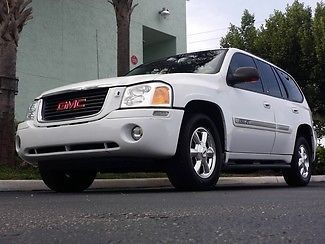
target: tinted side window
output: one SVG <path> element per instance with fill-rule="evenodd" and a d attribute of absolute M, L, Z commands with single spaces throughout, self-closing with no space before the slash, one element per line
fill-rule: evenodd
<path fill-rule="evenodd" d="M 256 68 L 253 58 L 246 55 L 239 53 L 237 53 L 233 55 L 228 71 L 227 77 L 227 81 L 228 80 L 232 79 L 232 75 L 238 68 L 243 67 L 252 67 Z M 263 88 L 262 85 L 261 80 L 257 80 L 259 81 L 249 82 L 239 83 L 232 86 L 234 87 L 243 89 L 258 92 L 263 92 Z"/>
<path fill-rule="evenodd" d="M 297 102 L 301 102 L 303 101 L 303 97 L 298 87 L 293 79 L 287 74 L 277 69 L 276 68 L 277 74 L 278 72 L 280 78 L 288 93 L 288 98 L 293 101 Z"/>
<path fill-rule="evenodd" d="M 272 67 L 268 64 L 259 60 L 256 60 L 257 65 L 259 70 L 266 93 L 273 96 L 278 97 L 282 97 L 282 95 L 280 90 L 279 85 L 273 72 Z"/>
<path fill-rule="evenodd" d="M 279 86 L 282 94 L 283 98 L 288 99 L 288 94 L 278 74 L 275 69 L 276 68 L 272 68 L 273 71 L 278 81 Z"/>

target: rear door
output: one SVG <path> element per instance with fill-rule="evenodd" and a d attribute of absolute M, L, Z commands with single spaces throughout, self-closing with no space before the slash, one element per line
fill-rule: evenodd
<path fill-rule="evenodd" d="M 296 133 L 295 133 L 299 125 L 303 123 L 302 119 L 303 117 L 308 118 L 309 116 L 309 112 L 307 108 L 303 106 L 302 102 L 304 98 L 300 90 L 293 79 L 293 78 L 283 71 L 276 68 L 273 69 L 280 85 L 284 86 L 286 99 L 281 101 L 283 102 L 277 106 L 275 112 L 277 128 L 276 134 L 276 138 L 272 153 L 277 154 L 292 154 L 295 142 Z"/>

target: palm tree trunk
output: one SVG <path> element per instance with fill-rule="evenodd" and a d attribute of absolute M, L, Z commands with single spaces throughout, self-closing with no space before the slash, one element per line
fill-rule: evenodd
<path fill-rule="evenodd" d="M 14 41 L 8 42 L 6 42 L 0 41 L 0 76 L 4 76 L 9 77 L 11 78 L 16 76 L 16 71 L 17 47 Z"/>
<path fill-rule="evenodd" d="M 15 155 L 14 136 L 15 132 L 14 119 L 15 95 L 17 91 L 17 86 L 18 80 L 12 78 L 2 77 L 0 75 L 0 136 L 0 164 L 15 165 Z"/>
<path fill-rule="evenodd" d="M 19 35 L 28 20 L 32 19 L 32 7 L 29 6 L 33 0 L 0 0 L 0 164 L 16 165 L 14 140 L 15 130 L 14 120 L 15 96 L 18 90 L 18 81 L 16 78 L 16 71 L 17 49 L 19 39 Z"/>
<path fill-rule="evenodd" d="M 117 30 L 117 76 L 123 76 L 129 71 L 130 67 L 130 22 L 132 13 L 134 9 L 138 4 L 133 5 L 133 0 L 108 0 L 109 3 L 114 7 L 116 16 Z"/>
<path fill-rule="evenodd" d="M 130 19 L 124 19 L 128 17 L 129 16 L 123 16 L 123 18 L 117 18 L 117 58 L 118 56 L 117 63 L 117 70 L 118 76 L 124 76 L 129 70 L 130 62 L 129 58 L 130 52 Z"/>
<path fill-rule="evenodd" d="M 16 162 L 15 157 L 14 134 L 15 134 L 14 117 L 15 100 L 15 96 L 17 93 L 17 87 L 18 81 L 15 77 L 16 71 L 16 65 L 17 47 L 14 42 L 0 42 L 0 164 L 15 165 Z"/>

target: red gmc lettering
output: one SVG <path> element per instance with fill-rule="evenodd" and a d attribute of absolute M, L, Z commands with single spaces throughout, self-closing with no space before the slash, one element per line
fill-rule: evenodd
<path fill-rule="evenodd" d="M 86 105 L 85 106 L 86 99 L 77 99 L 73 100 L 65 101 L 59 103 L 57 107 L 57 111 L 61 111 L 68 110 L 76 109 L 85 107 Z"/>

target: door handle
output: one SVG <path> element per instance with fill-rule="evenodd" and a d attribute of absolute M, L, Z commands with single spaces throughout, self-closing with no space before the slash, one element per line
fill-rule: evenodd
<path fill-rule="evenodd" d="M 271 108 L 271 104 L 266 102 L 264 102 L 263 105 L 266 109 L 270 109 Z"/>
<path fill-rule="evenodd" d="M 298 108 L 294 107 L 293 106 L 292 111 L 293 113 L 298 114 L 299 114 L 299 112 Z"/>

